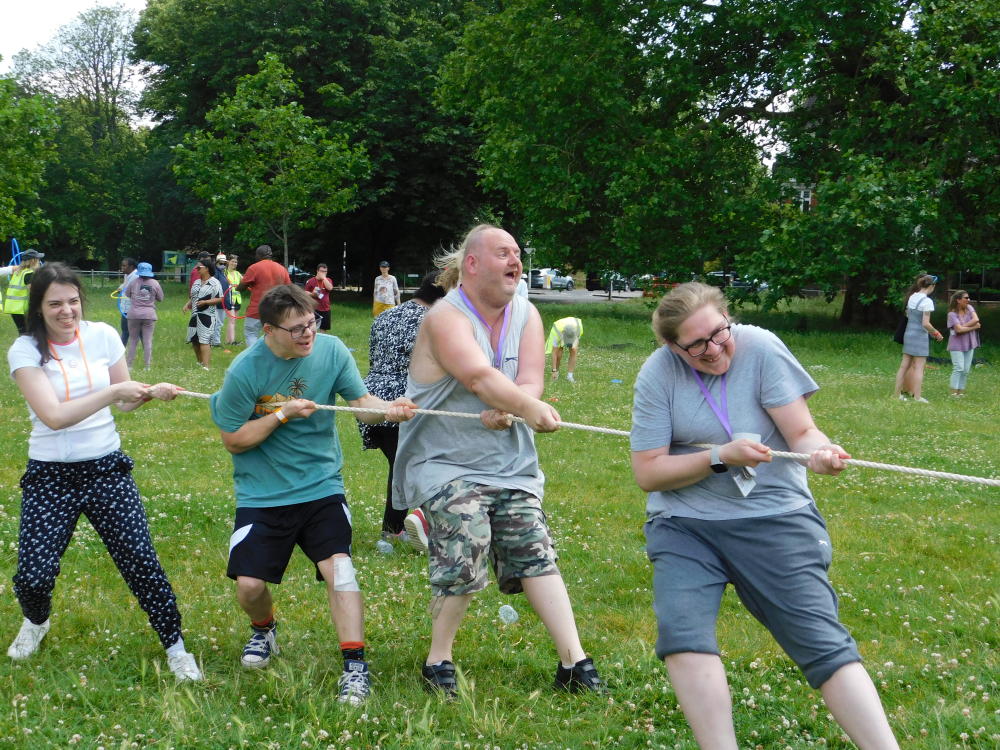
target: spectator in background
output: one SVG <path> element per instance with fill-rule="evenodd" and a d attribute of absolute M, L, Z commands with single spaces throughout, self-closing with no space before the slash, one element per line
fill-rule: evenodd
<path fill-rule="evenodd" d="M 551 379 L 557 380 L 563 348 L 568 349 L 567 380 L 571 383 L 575 382 L 574 375 L 578 352 L 579 341 L 583 334 L 582 320 L 578 318 L 568 317 L 556 321 L 551 328 L 546 344 L 546 356 L 551 355 L 552 370 Z"/>
<path fill-rule="evenodd" d="M 127 358 L 127 366 L 131 371 L 139 340 L 142 343 L 146 370 L 151 369 L 152 339 L 157 319 L 156 303 L 163 300 L 164 292 L 154 277 L 151 265 L 147 263 L 139 263 L 136 272 L 136 277 L 125 291 L 123 297 L 129 301 L 128 322 L 129 343 Z"/>
<path fill-rule="evenodd" d="M 3 302 L 3 312 L 10 314 L 17 330 L 18 336 L 22 336 L 26 334 L 25 314 L 27 309 L 30 285 L 35 272 L 41 265 L 41 260 L 45 255 L 34 249 L 29 249 L 19 253 L 19 264 L 0 268 L 0 276 L 10 276 L 6 297 Z"/>
<path fill-rule="evenodd" d="M 190 275 L 189 288 L 189 292 L 195 281 L 197 281 L 200 277 L 199 271 L 197 266 L 197 262 L 204 260 L 211 260 L 212 254 L 206 251 L 201 251 L 198 256 L 198 260 L 193 268 Z"/>
<path fill-rule="evenodd" d="M 137 277 L 136 269 L 138 264 L 134 258 L 128 257 L 121 262 L 121 271 L 125 276 L 124 280 L 117 290 L 119 294 L 118 300 L 118 304 L 121 316 L 120 320 L 121 338 L 123 345 L 128 345 L 129 339 L 128 314 L 130 306 L 130 300 L 123 295 L 125 291 Z"/>
<path fill-rule="evenodd" d="M 230 310 L 232 314 L 227 315 L 226 336 L 225 341 L 226 345 L 239 345 L 243 342 L 236 340 L 236 327 L 237 315 L 241 308 L 242 299 L 240 294 L 234 289 L 242 282 L 243 275 L 237 270 L 238 262 L 238 256 L 234 254 L 229 254 L 225 275 L 231 286 L 229 294 L 229 300 L 231 304 Z"/>
<path fill-rule="evenodd" d="M 426 275 L 412 299 L 376 317 L 370 332 L 370 368 L 364 382 L 370 394 L 389 402 L 403 396 L 406 390 L 410 358 L 421 323 L 432 305 L 449 291 L 437 285 L 441 270 Z M 419 509 L 414 512 L 420 522 L 410 521 L 414 533 L 404 534 L 404 523 L 407 517 L 407 510 L 395 510 L 392 505 L 393 468 L 399 432 L 398 422 L 384 422 L 369 424 L 358 421 L 364 450 L 380 448 L 387 460 L 389 468 L 386 501 L 382 526 L 383 540 L 410 542 L 418 552 L 427 552 L 427 540 L 423 517 Z"/>
<path fill-rule="evenodd" d="M 330 297 L 329 293 L 333 288 L 332 282 L 328 277 L 328 265 L 324 263 L 317 266 L 316 276 L 308 280 L 305 285 L 305 291 L 311 295 L 316 302 L 315 312 L 321 317 L 319 329 L 324 332 L 329 332 L 331 320 L 330 305 Z"/>
<path fill-rule="evenodd" d="M 186 342 L 192 344 L 197 361 L 205 370 L 209 370 L 212 334 L 217 322 L 213 307 L 220 302 L 223 294 L 221 286 L 214 275 L 214 265 L 210 257 L 199 260 L 196 267 L 200 277 L 191 287 L 190 299 L 183 309 L 192 313 L 188 326 Z"/>
<path fill-rule="evenodd" d="M 219 253 L 215 260 L 215 277 L 219 282 L 223 292 L 222 296 L 223 301 L 214 308 L 214 313 L 218 321 L 213 330 L 211 346 L 222 346 L 222 334 L 225 328 L 227 315 L 226 310 L 231 308 L 230 291 L 231 286 L 226 272 L 228 267 L 227 259 L 224 253 Z"/>
<path fill-rule="evenodd" d="M 974 352 L 980 343 L 979 335 L 980 321 L 976 312 L 970 303 L 969 294 L 964 290 L 958 290 L 951 296 L 947 324 L 950 334 L 947 348 L 951 355 L 953 366 L 953 371 L 950 384 L 952 396 L 963 397 L 967 378 L 971 368 Z"/>
<path fill-rule="evenodd" d="M 903 402 L 907 399 L 901 392 L 905 381 L 911 384 L 914 402 L 930 403 L 921 396 L 924 368 L 929 351 L 929 338 L 932 334 L 938 342 L 944 338 L 930 323 L 930 316 L 935 308 L 932 296 L 937 280 L 936 276 L 924 274 L 918 277 L 915 283 L 917 290 L 909 294 L 905 304 L 908 321 L 904 337 L 902 362 L 896 376 L 895 397 Z"/>
<path fill-rule="evenodd" d="M 529 294 L 528 284 L 524 277 L 522 276 L 518 283 L 516 295 L 521 297 L 528 298 Z"/>
<path fill-rule="evenodd" d="M 400 304 L 400 293 L 396 278 L 389 274 L 390 264 L 386 261 L 381 261 L 380 266 L 381 275 L 376 278 L 374 285 L 374 294 L 373 317 L 377 317 L 381 313 L 395 306 Z"/>
<path fill-rule="evenodd" d="M 267 245 L 261 245 L 255 250 L 256 262 L 250 266 L 235 290 L 236 292 L 251 291 L 245 319 L 244 333 L 247 349 L 258 341 L 261 329 L 261 324 L 258 314 L 258 305 L 264 294 L 274 286 L 291 284 L 288 272 L 284 267 L 272 260 L 272 249 Z"/>

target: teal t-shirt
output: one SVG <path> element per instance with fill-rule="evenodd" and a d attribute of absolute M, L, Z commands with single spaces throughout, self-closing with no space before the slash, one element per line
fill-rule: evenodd
<path fill-rule="evenodd" d="M 225 433 L 235 432 L 250 420 L 261 418 L 278 409 L 283 402 L 298 398 L 308 399 L 318 404 L 335 404 L 337 394 L 347 401 L 363 398 L 367 391 L 355 361 L 343 343 L 335 336 L 319 335 L 309 356 L 287 360 L 273 354 L 263 338 L 236 358 L 226 372 L 223 387 L 210 400 L 212 420 Z M 335 411 L 319 410 L 308 418 L 291 420 L 281 425 L 263 442 L 255 448 L 233 456 L 235 492 L 238 507 L 273 507 L 307 502 L 345 492 L 342 476 L 343 455 L 335 424 Z"/>

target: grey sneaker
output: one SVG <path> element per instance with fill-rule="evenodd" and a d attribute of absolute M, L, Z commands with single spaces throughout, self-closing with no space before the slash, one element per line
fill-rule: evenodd
<path fill-rule="evenodd" d="M 25 659 L 31 656 L 38 648 L 42 640 L 50 628 L 50 620 L 48 619 L 40 625 L 36 625 L 25 617 L 19 632 L 7 652 L 8 656 L 15 660 Z"/>
<path fill-rule="evenodd" d="M 172 673 L 175 675 L 177 682 L 188 681 L 198 682 L 203 680 L 203 676 L 198 666 L 193 654 L 185 652 L 177 655 L 168 657 L 168 665 Z"/>

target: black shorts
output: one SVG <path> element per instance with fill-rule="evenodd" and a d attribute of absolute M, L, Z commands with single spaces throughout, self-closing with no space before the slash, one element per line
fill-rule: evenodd
<path fill-rule="evenodd" d="M 320 327 L 319 325 L 320 330 L 326 331 L 330 330 L 331 318 L 331 310 L 325 311 L 317 311 L 317 313 L 321 318 Z"/>
<path fill-rule="evenodd" d="M 252 577 L 272 583 L 280 583 L 296 544 L 314 564 L 341 553 L 350 555 L 352 536 L 351 517 L 344 495 L 338 494 L 309 502 L 273 507 L 247 507 L 237 508 L 230 548 L 227 576 L 235 580 L 239 576 Z M 319 582 L 324 580 L 317 566 L 316 577 Z"/>

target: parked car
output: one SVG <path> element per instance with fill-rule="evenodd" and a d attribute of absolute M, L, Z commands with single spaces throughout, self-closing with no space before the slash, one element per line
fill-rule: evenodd
<path fill-rule="evenodd" d="M 737 272 L 731 271 L 725 274 L 721 271 L 717 271 L 707 274 L 706 282 L 716 286 L 727 287 L 731 287 L 737 289 L 747 289 L 753 291 L 761 290 L 762 291 L 768 288 L 767 282 L 762 281 L 739 276 Z"/>
<path fill-rule="evenodd" d="M 292 283 L 301 287 L 304 287 L 307 280 L 312 277 L 313 274 L 311 274 L 294 265 L 289 265 L 288 269 L 289 276 Z"/>
<path fill-rule="evenodd" d="M 543 289 L 547 288 L 572 291 L 575 287 L 575 283 L 572 276 L 558 269 L 546 268 L 532 269 L 530 283 L 530 288 L 537 289 Z M 548 278 L 548 284 L 545 283 Z"/>
<path fill-rule="evenodd" d="M 628 292 L 632 289 L 629 279 L 616 272 L 608 270 L 598 270 L 594 271 L 588 271 L 586 279 L 586 289 L 589 291 L 595 291 L 600 290 L 604 291 L 619 290 Z"/>

